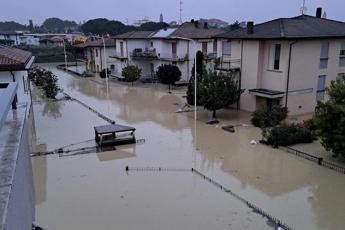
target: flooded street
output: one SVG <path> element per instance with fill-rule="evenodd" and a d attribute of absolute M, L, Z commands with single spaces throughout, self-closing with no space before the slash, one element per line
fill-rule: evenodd
<path fill-rule="evenodd" d="M 193 167 L 230 189 L 237 194 L 296 229 L 344 229 L 345 221 L 343 211 L 345 207 L 345 176 L 334 171 L 321 167 L 309 161 L 295 157 L 280 150 L 261 145 L 249 145 L 250 140 L 260 138 L 260 130 L 247 126 L 236 127 L 236 133 L 228 133 L 220 128 L 224 125 L 249 124 L 250 113 L 223 110 L 217 113 L 222 124 L 212 126 L 204 124 L 209 115 L 200 108 L 198 112 L 198 120 L 194 122 L 193 113 L 174 113 L 186 103 L 181 96 L 185 95 L 184 89 L 175 89 L 172 94 L 168 94 L 166 89 L 153 84 L 129 86 L 110 79 L 109 88 L 99 79 L 83 79 L 58 70 L 52 65 L 45 65 L 59 77 L 59 83 L 66 93 L 84 103 L 120 124 L 136 127 L 136 138 L 146 140 L 134 146 L 126 146 L 114 151 L 71 156 L 50 156 L 32 157 L 36 192 L 36 222 L 48 230 L 71 229 L 75 230 L 96 229 L 224 229 L 273 229 L 266 219 L 232 196 L 220 190 L 212 184 L 189 172 L 128 172 L 124 170 L 127 165 L 135 167 L 156 167 L 189 169 Z M 32 147 L 35 152 L 45 152 L 64 147 L 70 149 L 94 146 L 94 126 L 108 123 L 75 101 L 67 100 L 47 102 L 35 97 L 33 107 L 34 115 L 33 142 Z"/>

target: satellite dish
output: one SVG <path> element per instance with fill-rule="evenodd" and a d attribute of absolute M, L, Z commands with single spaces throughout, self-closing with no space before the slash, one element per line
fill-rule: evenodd
<path fill-rule="evenodd" d="M 308 11 L 307 7 L 304 6 L 300 8 L 300 13 L 303 15 L 307 14 L 307 10 Z"/>

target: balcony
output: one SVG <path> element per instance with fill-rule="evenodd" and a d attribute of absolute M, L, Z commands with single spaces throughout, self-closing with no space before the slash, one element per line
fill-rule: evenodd
<path fill-rule="evenodd" d="M 134 49 L 130 54 L 130 55 L 132 58 L 133 59 L 138 59 L 153 60 L 158 59 L 158 56 L 156 52 L 156 49 L 146 49 L 143 51 L 142 49 L 138 48 L 136 49 Z"/>
<path fill-rule="evenodd" d="M 159 60 L 163 61 L 174 62 L 184 62 L 188 60 L 188 54 L 187 54 L 180 56 L 176 55 L 178 54 L 168 53 L 159 53 L 158 56 Z"/>
<path fill-rule="evenodd" d="M 216 60 L 217 56 L 217 53 L 206 53 L 208 54 L 204 54 L 204 59 L 207 60 Z"/>
<path fill-rule="evenodd" d="M 108 56 L 111 58 L 113 58 L 121 60 L 127 59 L 126 54 L 124 53 L 119 52 L 115 52 L 114 55 Z"/>
<path fill-rule="evenodd" d="M 234 59 L 229 56 L 223 56 L 221 57 L 216 59 L 216 64 L 215 68 L 218 70 L 228 71 L 233 70 L 240 70 L 241 66 L 241 59 Z"/>

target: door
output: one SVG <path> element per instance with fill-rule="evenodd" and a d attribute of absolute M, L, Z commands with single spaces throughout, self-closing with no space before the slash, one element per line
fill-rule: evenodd
<path fill-rule="evenodd" d="M 172 57 L 175 58 L 177 57 L 177 45 L 174 41 L 174 43 L 172 43 Z"/>

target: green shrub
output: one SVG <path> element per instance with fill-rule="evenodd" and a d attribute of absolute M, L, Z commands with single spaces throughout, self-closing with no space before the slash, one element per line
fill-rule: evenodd
<path fill-rule="evenodd" d="M 123 68 L 122 73 L 123 78 L 124 76 L 124 81 L 127 82 L 132 82 L 133 85 L 133 82 L 138 80 L 140 78 L 141 74 L 141 69 L 136 66 L 132 65 L 130 65 Z"/>
<path fill-rule="evenodd" d="M 58 78 L 50 71 L 48 71 L 42 68 L 36 67 L 35 67 L 29 71 L 28 76 L 31 81 L 38 87 L 43 90 L 44 93 L 47 98 L 55 99 L 56 96 L 61 89 L 59 87 L 57 81 L 58 83 Z"/>
<path fill-rule="evenodd" d="M 275 146 L 287 146 L 296 144 L 301 143 L 310 143 L 314 141 L 315 137 L 314 133 L 310 128 L 310 124 L 308 121 L 307 123 L 295 124 L 283 124 L 272 128 L 268 135 L 267 139 L 267 143 L 270 145 Z"/>
<path fill-rule="evenodd" d="M 181 79 L 181 76 L 182 74 L 180 70 L 177 66 L 168 64 L 164 65 L 162 65 L 158 67 L 157 73 L 156 73 L 158 78 L 162 84 L 168 84 L 169 86 L 169 92 L 170 90 L 170 85 L 173 84 Z"/>

